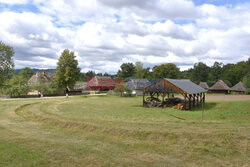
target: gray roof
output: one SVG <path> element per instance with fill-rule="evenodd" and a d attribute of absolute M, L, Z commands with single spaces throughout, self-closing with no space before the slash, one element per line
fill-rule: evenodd
<path fill-rule="evenodd" d="M 169 79 L 165 78 L 165 80 L 169 81 L 171 83 L 182 90 L 189 94 L 193 94 L 206 92 L 208 91 L 198 85 L 187 79 Z"/>
<path fill-rule="evenodd" d="M 139 89 L 137 90 L 143 89 L 152 84 L 146 79 L 131 79 L 127 82 L 126 87 L 129 89 Z"/>
<path fill-rule="evenodd" d="M 180 89 L 188 94 L 194 94 L 206 92 L 208 91 L 198 85 L 187 79 L 171 79 L 165 78 L 164 80 L 168 81 L 169 82 Z M 171 86 L 165 87 L 161 81 L 162 81 L 162 79 L 155 82 L 155 83 L 147 87 L 148 90 L 159 92 L 166 91 L 170 93 L 177 93 Z"/>

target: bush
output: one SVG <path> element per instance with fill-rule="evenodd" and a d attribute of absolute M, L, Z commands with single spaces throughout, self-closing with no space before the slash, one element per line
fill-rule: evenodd
<path fill-rule="evenodd" d="M 249 88 L 244 92 L 248 95 L 250 95 L 250 88 Z"/>

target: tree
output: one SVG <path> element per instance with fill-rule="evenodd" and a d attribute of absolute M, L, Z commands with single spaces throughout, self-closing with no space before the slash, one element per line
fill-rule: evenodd
<path fill-rule="evenodd" d="M 96 76 L 95 71 L 90 70 L 86 73 L 86 77 L 95 77 Z"/>
<path fill-rule="evenodd" d="M 27 83 L 27 80 L 20 75 L 13 75 L 11 79 L 8 82 L 6 88 L 5 88 L 3 93 L 7 94 L 11 96 L 15 96 L 26 95 L 28 93 L 29 89 L 29 88 L 26 83 Z"/>
<path fill-rule="evenodd" d="M 20 72 L 19 75 L 23 77 L 24 79 L 29 80 L 34 73 L 29 67 L 27 67 L 23 68 Z"/>
<path fill-rule="evenodd" d="M 144 70 L 143 65 L 143 63 L 139 62 L 136 62 L 135 64 L 136 72 L 135 77 L 139 79 L 141 78 L 145 78 L 149 77 L 150 73 L 150 68 L 145 68 Z"/>
<path fill-rule="evenodd" d="M 250 73 L 248 73 L 243 79 L 243 83 L 246 88 L 250 89 Z"/>
<path fill-rule="evenodd" d="M 123 79 L 135 76 L 136 72 L 136 68 L 134 64 L 132 63 L 124 63 L 120 66 L 121 70 L 119 70 L 117 74 L 119 76 L 117 77 L 125 78 Z"/>
<path fill-rule="evenodd" d="M 0 42 L 0 87 L 4 85 L 4 83 L 8 78 L 10 74 L 14 67 L 14 63 L 13 59 L 14 53 L 13 47 L 6 45 L 1 41 Z"/>
<path fill-rule="evenodd" d="M 195 63 L 194 67 L 191 74 L 191 80 L 194 82 L 198 83 L 202 81 L 202 82 L 206 82 L 208 81 L 209 71 L 210 73 L 210 68 L 205 64 L 201 62 L 197 63 Z"/>
<path fill-rule="evenodd" d="M 76 81 L 78 81 L 80 74 L 80 68 L 78 68 L 78 61 L 74 58 L 76 58 L 73 51 L 69 51 L 68 49 L 65 49 L 62 53 L 57 64 L 56 72 L 56 76 L 55 81 L 56 79 L 56 86 L 57 84 L 58 88 L 65 89 L 68 87 L 71 88 L 73 87 Z"/>
<path fill-rule="evenodd" d="M 211 68 L 209 79 L 211 81 L 216 82 L 220 79 L 221 79 L 222 70 L 223 64 L 218 62 L 214 62 L 213 66 Z"/>
<path fill-rule="evenodd" d="M 109 74 L 105 72 L 103 76 L 111 76 Z"/>
<path fill-rule="evenodd" d="M 153 69 L 153 74 L 155 78 L 167 78 L 176 79 L 180 77 L 180 70 L 175 64 L 169 63 L 167 64 L 163 64 L 159 66 L 155 66 Z"/>

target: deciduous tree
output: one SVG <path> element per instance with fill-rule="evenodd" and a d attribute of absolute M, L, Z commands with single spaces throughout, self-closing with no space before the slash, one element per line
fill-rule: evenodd
<path fill-rule="evenodd" d="M 0 42 L 0 87 L 4 85 L 5 82 L 9 76 L 14 67 L 14 63 L 13 59 L 14 53 L 13 47 L 9 46 L 5 44 L 1 41 Z"/>
<path fill-rule="evenodd" d="M 163 64 L 159 66 L 155 66 L 153 69 L 153 74 L 156 80 L 157 77 L 158 78 L 167 78 L 176 79 L 180 77 L 180 71 L 178 67 L 174 64 L 170 63 L 166 64 Z"/>
<path fill-rule="evenodd" d="M 55 78 L 57 86 L 62 89 L 66 89 L 67 87 L 72 88 L 74 85 L 76 81 L 78 81 L 80 73 L 80 68 L 78 68 L 78 61 L 77 61 L 73 51 L 69 51 L 68 49 L 65 49 L 62 53 L 57 64 L 56 73 L 56 78 Z"/>
<path fill-rule="evenodd" d="M 132 63 L 124 63 L 119 67 L 122 68 L 118 71 L 117 76 L 126 79 L 124 78 L 134 77 L 136 73 L 136 68 L 134 64 Z"/>

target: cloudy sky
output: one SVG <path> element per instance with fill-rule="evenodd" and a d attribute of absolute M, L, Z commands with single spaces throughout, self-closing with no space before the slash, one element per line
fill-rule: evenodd
<path fill-rule="evenodd" d="M 215 60 L 227 64 L 249 59 L 250 53 L 250 0 L 135 0 L 0 0 L 0 40 L 14 47 L 15 53 L 14 59 L 17 69 L 22 68 L 27 66 L 33 68 L 55 68 L 57 60 L 63 50 L 67 48 L 74 51 L 77 57 L 80 66 L 83 72 L 90 70 L 94 70 L 98 72 L 116 73 L 122 63 L 139 61 L 143 62 L 144 67 L 152 67 L 159 64 L 166 63 L 174 63 L 182 70 L 192 67 L 194 63 L 201 61 L 211 66 Z"/>

